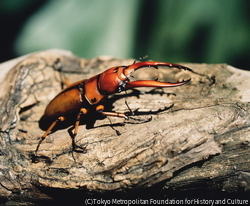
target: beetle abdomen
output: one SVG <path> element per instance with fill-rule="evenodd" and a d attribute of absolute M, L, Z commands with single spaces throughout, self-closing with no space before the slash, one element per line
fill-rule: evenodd
<path fill-rule="evenodd" d="M 80 91 L 78 87 L 72 87 L 65 90 L 64 90 L 55 97 L 48 105 L 45 110 L 44 117 L 44 119 L 55 119 L 61 116 L 64 116 L 77 110 L 82 107 L 81 106 L 84 100 L 86 99 L 82 99 L 82 96 Z"/>

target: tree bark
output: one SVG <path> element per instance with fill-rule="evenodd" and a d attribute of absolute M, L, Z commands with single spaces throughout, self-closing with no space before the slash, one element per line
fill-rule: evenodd
<path fill-rule="evenodd" d="M 113 194 L 130 194 L 135 191 L 154 191 L 157 187 L 161 193 L 153 197 L 164 199 L 170 194 L 174 197 L 178 192 L 203 190 L 221 194 L 246 194 L 250 189 L 250 106 L 250 72 L 237 69 L 225 64 L 217 64 L 213 65 L 201 64 L 181 63 L 194 71 L 161 68 L 151 71 L 141 71 L 137 74 L 140 79 L 155 75 L 164 81 L 174 82 L 192 78 L 190 84 L 179 87 L 164 89 L 142 88 L 110 96 L 106 103 L 106 111 L 129 112 L 126 102 L 134 113 L 129 120 L 114 117 L 103 118 L 94 114 L 85 116 L 75 140 L 77 144 L 87 149 L 85 153 L 72 152 L 71 141 L 71 133 L 75 120 L 67 121 L 67 125 L 48 135 L 41 145 L 38 153 L 41 158 L 37 163 L 32 163 L 32 157 L 41 136 L 44 132 L 38 124 L 46 106 L 50 101 L 61 89 L 61 81 L 63 75 L 71 82 L 89 78 L 113 66 L 128 65 L 132 64 L 134 60 L 130 59 L 124 60 L 104 56 L 93 59 L 82 59 L 62 50 L 51 50 L 32 54 L 0 64 L 1 79 L 0 94 L 0 121 L 1 129 L 0 158 L 1 162 L 0 175 L 0 200 L 7 205 L 22 203 L 28 205 L 38 201 L 46 203 L 56 201 L 70 199 L 69 194 L 83 203 L 88 195 Z M 146 194 L 139 197 L 146 200 Z"/>

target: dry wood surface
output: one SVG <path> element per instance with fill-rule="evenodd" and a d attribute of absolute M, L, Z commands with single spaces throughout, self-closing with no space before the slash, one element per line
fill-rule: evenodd
<path fill-rule="evenodd" d="M 76 195 L 78 199 L 82 198 L 79 191 L 86 193 L 103 194 L 109 192 L 140 191 L 146 188 L 160 187 L 161 194 L 165 197 L 170 191 L 188 191 L 201 189 L 236 194 L 250 192 L 250 186 L 250 85 L 250 72 L 237 69 L 225 64 L 217 64 L 213 65 L 203 64 L 179 63 L 192 69 L 194 71 L 185 71 L 173 68 L 162 68 L 150 70 L 142 70 L 135 75 L 141 79 L 156 77 L 163 81 L 174 82 L 192 78 L 190 83 L 180 87 L 160 89 L 148 88 L 139 88 L 110 96 L 106 103 L 106 111 L 129 112 L 126 102 L 134 113 L 128 120 L 114 117 L 105 118 L 94 114 L 86 115 L 80 127 L 76 140 L 76 144 L 86 148 L 86 152 L 82 153 L 72 152 L 70 134 L 75 120 L 69 121 L 67 125 L 50 134 L 43 142 L 38 153 L 41 158 L 37 163 L 32 162 L 32 158 L 40 137 L 44 132 L 39 126 L 39 121 L 42 116 L 46 106 L 61 89 L 62 76 L 73 82 L 91 77 L 113 66 L 128 65 L 133 63 L 133 59 L 122 60 L 104 56 L 93 59 L 85 59 L 77 57 L 68 52 L 60 50 L 50 50 L 27 55 L 1 64 L 0 69 L 0 162 L 0 198 L 2 202 L 10 205 L 19 201 L 28 202 L 53 200 L 57 198 L 54 191 L 58 191 L 62 194 Z"/>

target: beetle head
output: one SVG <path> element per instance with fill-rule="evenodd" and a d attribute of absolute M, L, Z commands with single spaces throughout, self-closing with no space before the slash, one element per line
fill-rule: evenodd
<path fill-rule="evenodd" d="M 192 71 L 191 69 L 181 65 L 161 62 L 146 61 L 144 62 L 133 63 L 132 65 L 127 66 L 113 67 L 107 70 L 100 74 L 98 83 L 98 87 L 101 93 L 107 95 L 111 94 L 118 93 L 127 89 L 130 89 L 138 87 L 174 87 L 183 85 L 189 82 L 191 79 L 180 82 L 173 83 L 163 82 L 152 80 L 146 80 L 130 81 L 129 78 L 133 73 L 135 71 L 143 67 L 153 67 L 157 68 L 157 66 L 161 66 L 174 67 L 181 69 Z"/>

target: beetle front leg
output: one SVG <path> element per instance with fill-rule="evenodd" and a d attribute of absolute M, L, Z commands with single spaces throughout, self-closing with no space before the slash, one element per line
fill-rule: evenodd
<path fill-rule="evenodd" d="M 104 107 L 103 105 L 99 105 L 96 107 L 96 111 L 103 115 L 108 116 L 121 117 L 125 119 L 129 119 L 128 118 L 124 113 L 108 112 L 105 112 L 103 111 Z M 121 135 L 122 134 L 111 125 L 109 126 L 115 131 L 117 135 Z M 111 120 L 108 118 L 110 122 L 110 124 L 112 124 Z"/>
<path fill-rule="evenodd" d="M 107 116 L 121 117 L 127 119 L 129 118 L 123 113 L 109 112 L 104 112 L 103 109 L 104 111 L 104 106 L 103 105 L 99 105 L 96 107 L 96 111 L 106 116 Z"/>

